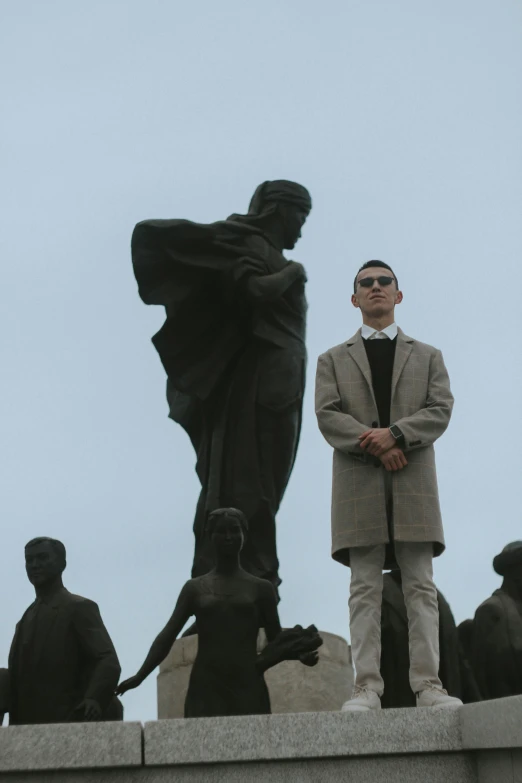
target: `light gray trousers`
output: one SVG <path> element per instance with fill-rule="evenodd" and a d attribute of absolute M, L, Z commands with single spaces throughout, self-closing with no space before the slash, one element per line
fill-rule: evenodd
<path fill-rule="evenodd" d="M 429 543 L 413 543 L 396 541 L 394 545 L 396 559 L 402 573 L 402 585 L 409 624 L 410 686 L 415 694 L 428 686 L 443 688 L 438 676 L 439 664 L 439 618 L 436 588 L 433 581 L 433 545 Z M 385 544 L 374 546 L 350 548 L 351 581 L 349 602 L 352 657 L 356 674 L 354 687 L 371 689 L 382 696 L 384 685 L 380 672 L 381 640 L 381 613 L 383 582 L 383 568 L 385 557 Z"/>

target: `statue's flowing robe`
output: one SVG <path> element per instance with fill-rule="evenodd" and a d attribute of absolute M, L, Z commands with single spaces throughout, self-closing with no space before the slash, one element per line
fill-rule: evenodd
<path fill-rule="evenodd" d="M 146 304 L 164 305 L 167 319 L 153 340 L 167 374 L 167 395 L 171 418 L 186 429 L 197 455 L 197 471 L 202 487 L 194 521 L 195 555 L 192 576 L 199 576 L 212 568 L 212 557 L 204 527 L 209 510 L 231 505 L 244 511 L 249 522 L 249 533 L 243 554 L 243 565 L 253 574 L 279 584 L 275 520 L 294 462 L 299 438 L 306 363 L 305 337 L 306 307 L 303 281 L 295 281 L 279 299 L 265 303 L 254 300 L 248 292 L 248 278 L 276 273 L 289 263 L 257 226 L 231 219 L 208 225 L 182 220 L 150 220 L 137 224 L 132 237 L 132 259 L 141 297 Z"/>

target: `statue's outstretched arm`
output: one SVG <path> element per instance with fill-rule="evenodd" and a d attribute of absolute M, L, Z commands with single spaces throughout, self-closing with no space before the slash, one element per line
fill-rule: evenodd
<path fill-rule="evenodd" d="M 172 615 L 166 625 L 154 641 L 144 662 L 137 673 L 132 677 L 120 683 L 115 692 L 120 695 L 131 689 L 138 687 L 148 676 L 167 656 L 177 637 L 190 617 L 193 613 L 193 590 L 192 579 L 183 587 Z"/>

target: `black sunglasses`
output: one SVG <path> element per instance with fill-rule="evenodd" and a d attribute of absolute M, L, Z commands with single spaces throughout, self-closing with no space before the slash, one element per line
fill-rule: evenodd
<path fill-rule="evenodd" d="M 359 280 L 358 284 L 363 287 L 368 288 L 372 287 L 376 280 L 380 286 L 387 286 L 391 284 L 395 279 L 394 277 L 386 276 L 380 276 L 376 278 L 372 277 L 366 277 Z"/>

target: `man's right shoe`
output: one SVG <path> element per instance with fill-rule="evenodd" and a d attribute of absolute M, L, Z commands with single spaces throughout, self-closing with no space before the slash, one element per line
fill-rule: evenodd
<path fill-rule="evenodd" d="M 461 700 L 455 697 L 449 696 L 445 689 L 428 686 L 424 689 L 416 694 L 416 703 L 417 707 L 430 707 L 453 708 L 459 707 L 463 704 Z"/>
<path fill-rule="evenodd" d="M 352 698 L 343 704 L 341 711 L 346 712 L 364 712 L 372 710 L 381 710 L 381 701 L 379 695 L 374 691 L 364 688 L 358 688 L 356 687 L 353 692 Z"/>

